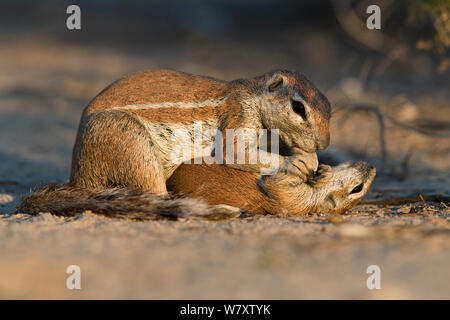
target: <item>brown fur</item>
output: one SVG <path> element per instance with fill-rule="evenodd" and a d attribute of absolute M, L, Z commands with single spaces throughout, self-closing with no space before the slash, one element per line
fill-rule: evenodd
<path fill-rule="evenodd" d="M 275 211 L 271 208 L 276 206 L 258 185 L 258 179 L 253 174 L 221 165 L 215 164 L 208 165 L 204 164 L 183 164 L 178 168 L 167 182 L 167 189 L 176 194 L 186 194 L 190 197 L 195 198 L 201 198 L 211 205 L 226 204 L 235 207 L 241 208 L 254 213 L 261 214 L 269 213 Z"/>
<path fill-rule="evenodd" d="M 145 128 L 133 117 L 128 113 L 120 111 L 107 112 L 99 112 L 82 119 L 77 139 L 77 146 L 73 158 L 70 186 L 89 188 L 126 187 L 137 190 L 150 190 L 156 194 L 165 194 L 165 177 L 163 173 L 162 165 L 157 161 L 157 157 L 151 147 L 151 141 Z"/>
<path fill-rule="evenodd" d="M 178 168 L 167 182 L 167 189 L 175 193 L 187 194 L 191 197 L 204 199 L 209 205 L 225 204 L 259 214 L 300 214 L 317 212 L 328 213 L 342 213 L 355 206 L 367 192 L 375 175 L 375 168 L 365 163 L 361 162 L 356 164 L 343 164 L 334 168 L 321 165 L 317 174 L 306 183 L 297 177 L 290 175 L 280 174 L 259 179 L 252 174 L 224 166 L 214 164 L 210 165 L 182 165 Z M 362 191 L 356 195 L 349 195 L 350 191 L 360 183 L 364 184 Z"/>
<path fill-rule="evenodd" d="M 129 112 L 136 114 L 148 120 L 153 122 L 170 123 L 192 123 L 195 121 L 203 121 L 211 119 L 215 117 L 217 111 L 215 105 L 210 107 L 204 107 L 192 110 L 188 109 L 182 109 L 174 107 L 154 109 L 140 110 L 133 110 Z"/>
<path fill-rule="evenodd" d="M 229 128 L 272 129 L 280 129 L 280 136 L 294 152 L 292 157 L 280 157 L 281 170 L 289 170 L 305 176 L 316 170 L 317 160 L 314 151 L 328 147 L 330 107 L 325 97 L 303 76 L 294 72 L 278 70 L 256 78 L 236 80 L 229 82 L 174 71 L 160 70 L 161 71 L 140 72 L 124 78 L 112 84 L 95 97 L 83 111 L 73 152 L 72 167 L 69 185 L 77 187 L 93 188 L 104 187 L 126 187 L 162 195 L 167 195 L 165 183 L 178 165 L 171 162 L 167 155 L 173 147 L 167 137 L 171 132 L 170 124 L 192 125 L 194 121 L 217 121 L 217 129 L 225 130 Z M 311 107 L 310 123 L 293 122 L 290 107 L 292 94 L 301 95 Z M 217 105 L 207 105 L 200 108 L 179 108 L 176 103 L 207 103 L 213 100 Z M 233 165 L 244 171 L 258 172 L 262 164 L 250 165 Z M 284 84 L 274 92 L 267 91 L 270 84 L 281 79 Z M 302 158 L 305 166 L 300 169 L 290 164 L 297 157 Z M 138 106 L 164 103 L 164 107 L 152 108 L 141 108 Z M 294 150 L 306 150 L 306 155 Z M 276 120 L 282 113 L 283 119 Z"/>
<path fill-rule="evenodd" d="M 126 105 L 139 104 L 146 104 L 168 102 L 200 102 L 202 101 L 223 98 L 226 94 L 228 90 L 228 86 L 227 82 L 207 77 L 193 75 L 186 73 L 168 70 L 158 70 L 152 71 L 138 72 L 123 78 L 113 83 L 97 95 L 89 104 L 84 112 L 84 117 L 92 113 Z"/>
<path fill-rule="evenodd" d="M 244 210 L 257 214 L 284 214 L 294 215 L 317 212 L 324 213 L 342 213 L 356 205 L 366 193 L 375 175 L 375 169 L 367 164 L 361 162 L 357 164 L 343 164 L 334 168 L 321 165 L 316 176 L 306 183 L 297 177 L 290 175 L 280 174 L 259 179 L 250 173 L 217 164 L 208 165 L 182 164 L 167 182 L 168 189 L 176 195 L 163 197 L 127 188 L 110 188 L 90 189 L 71 186 L 51 185 L 24 196 L 21 203 L 16 209 L 17 213 L 37 214 L 41 212 L 48 212 L 60 216 L 73 216 L 83 211 L 87 211 L 113 218 L 123 218 L 137 220 L 151 220 L 189 218 L 199 218 L 213 220 L 227 219 L 238 217 Z M 351 190 L 361 182 L 364 186 L 359 193 L 352 195 Z"/>

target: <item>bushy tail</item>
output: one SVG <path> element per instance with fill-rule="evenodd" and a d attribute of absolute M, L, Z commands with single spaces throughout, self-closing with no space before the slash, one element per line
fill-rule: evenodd
<path fill-rule="evenodd" d="M 199 218 L 211 220 L 217 220 L 233 218 L 239 216 L 241 212 L 239 209 L 227 206 L 210 206 L 201 200 L 185 197 L 163 197 L 148 193 L 124 188 L 113 188 L 98 190 L 92 190 L 64 185 L 52 184 L 24 196 L 15 210 L 16 213 L 24 213 L 34 215 L 43 212 L 48 212 L 55 215 L 70 217 L 88 211 L 108 217 L 138 220 L 159 220 L 163 219 L 174 220 L 181 218 Z"/>

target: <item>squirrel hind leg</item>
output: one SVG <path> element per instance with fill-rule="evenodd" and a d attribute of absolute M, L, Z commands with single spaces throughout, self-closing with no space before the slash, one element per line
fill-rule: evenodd
<path fill-rule="evenodd" d="M 130 113 L 119 111 L 106 111 L 93 114 L 83 121 L 74 149 L 70 185 L 78 187 L 83 187 L 92 189 L 97 188 L 124 187 L 159 195 L 167 195 L 164 170 L 150 135 L 141 123 Z"/>

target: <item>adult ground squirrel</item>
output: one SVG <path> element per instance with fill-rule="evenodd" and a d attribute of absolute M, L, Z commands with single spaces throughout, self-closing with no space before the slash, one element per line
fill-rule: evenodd
<path fill-rule="evenodd" d="M 171 153 L 174 147 L 173 134 L 176 129 L 183 129 L 192 134 L 194 121 L 201 121 L 203 130 L 214 129 L 220 130 L 245 128 L 255 130 L 264 129 L 271 130 L 278 129 L 283 151 L 286 156 L 278 155 L 280 171 L 289 171 L 304 179 L 318 168 L 317 157 L 315 151 L 327 148 L 329 141 L 330 104 L 324 95 L 304 76 L 295 72 L 278 70 L 254 78 L 233 80 L 229 82 L 175 71 L 162 70 L 146 72 L 139 72 L 124 78 L 110 85 L 94 98 L 83 111 L 73 152 L 72 167 L 69 184 L 74 187 L 89 188 L 127 187 L 136 190 L 161 195 L 167 195 L 166 181 L 180 164 L 172 159 Z M 261 169 L 262 164 L 235 164 L 227 161 L 226 165 L 255 173 Z M 226 134 L 222 137 L 226 146 Z"/>
<path fill-rule="evenodd" d="M 221 219 L 235 217 L 245 210 L 257 214 L 271 214 L 292 215 L 308 213 L 341 213 L 356 205 L 366 193 L 375 175 L 375 168 L 363 162 L 354 164 L 346 163 L 333 168 L 322 164 L 315 176 L 305 183 L 302 178 L 291 174 L 280 174 L 258 178 L 253 174 L 229 167 L 215 164 L 182 164 L 167 182 L 168 189 L 175 194 L 181 194 L 187 197 L 172 196 L 164 198 L 145 192 L 121 188 L 113 188 L 98 190 L 57 185 L 48 186 L 23 197 L 22 201 L 16 211 L 34 214 L 41 212 L 49 212 L 61 216 L 72 216 L 86 210 L 109 217 L 134 219 L 138 220 L 175 219 L 182 217 L 200 217 L 208 219 Z"/>

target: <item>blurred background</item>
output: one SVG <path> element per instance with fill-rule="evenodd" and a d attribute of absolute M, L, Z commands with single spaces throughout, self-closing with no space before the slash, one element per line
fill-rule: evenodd
<path fill-rule="evenodd" d="M 0 214 L 10 214 L 22 195 L 35 186 L 68 179 L 73 143 L 82 110 L 92 98 L 111 82 L 135 71 L 166 68 L 228 80 L 254 76 L 279 68 L 291 69 L 305 74 L 328 96 L 333 108 L 330 149 L 320 155 L 332 162 L 365 160 L 377 166 L 377 176 L 367 199 L 425 195 L 450 195 L 450 0 L 444 0 L 335 0 L 274 1 L 240 0 L 177 1 L 61 0 L 2 0 L 0 6 Z M 157 224 L 125 225 L 87 217 L 60 228 L 60 220 L 46 215 L 21 225 L 0 219 L 0 226 L 8 226 L 0 236 L 0 250 L 4 255 L 0 268 L 10 279 L 0 280 L 0 296 L 35 297 L 55 297 L 54 293 L 42 293 L 38 287 L 31 289 L 25 281 L 36 281 L 24 261 L 37 270 L 48 268 L 46 281 L 59 288 L 52 276 L 75 256 L 97 273 L 112 264 L 118 265 L 119 275 L 110 270 L 104 275 L 114 289 L 105 290 L 105 282 L 83 297 L 148 297 L 143 276 L 158 288 L 150 297 L 223 297 L 276 297 L 360 297 L 366 294 L 364 273 L 360 274 L 361 287 L 346 270 L 361 270 L 374 261 L 393 261 L 390 280 L 406 281 L 388 293 L 387 297 L 448 297 L 448 207 L 444 204 L 434 210 L 443 214 L 442 220 L 397 220 L 397 210 L 358 209 L 352 213 L 366 214 L 374 225 L 381 223 L 378 215 L 391 215 L 387 227 L 420 224 L 427 229 L 406 233 L 400 250 L 394 229 L 375 239 L 379 246 L 372 251 L 344 237 L 366 237 L 359 228 L 342 231 L 329 221 L 307 225 L 294 230 L 287 219 L 273 242 L 274 230 L 265 227 L 264 220 L 235 231 L 226 224 L 193 226 L 206 234 L 189 231 L 190 224 L 161 227 Z M 336 262 L 333 271 L 341 270 L 340 276 L 330 272 L 327 253 L 311 251 L 293 233 L 312 236 L 310 244 L 341 238 L 352 244 L 345 255 L 334 251 Z M 254 268 L 253 253 L 261 252 L 263 271 L 245 275 L 255 282 L 249 283 L 239 277 L 229 280 L 233 271 Z M 81 7 L 81 30 L 68 30 L 66 9 L 71 3 Z M 374 3 L 381 8 L 381 30 L 368 30 L 366 8 Z M 148 250 L 161 261 L 161 266 L 152 265 L 151 274 L 135 269 L 137 265 L 157 263 L 142 251 Z M 212 274 L 221 258 L 224 266 L 219 277 L 209 282 L 197 273 Z M 422 251 L 414 251 L 426 235 L 437 235 Z M 118 243 L 132 241 L 135 249 L 130 252 Z M 124 290 L 124 283 L 137 285 L 141 291 Z M 175 228 L 179 235 L 157 242 Z M 235 260 L 216 255 L 217 246 Z M 101 234 L 108 224 L 115 226 L 108 236 Z M 323 224 L 330 230 L 337 230 L 333 238 L 325 234 Z M 252 234 L 253 227 L 261 231 L 262 240 Z M 196 259 L 203 260 L 204 268 L 197 271 Z M 278 271 L 289 276 L 268 279 Z M 407 267 L 416 282 L 412 282 L 404 272 Z M 116 256 L 106 256 L 107 248 L 113 248 Z M 173 291 L 182 282 L 186 291 Z M 414 273 L 413 266 L 420 266 L 421 273 Z M 150 234 L 145 236 L 137 236 L 139 230 Z M 308 271 L 318 273 L 312 278 L 308 278 Z M 208 242 L 211 249 L 199 250 Z M 129 266 L 123 257 L 135 262 Z M 169 263 L 176 271 L 165 269 Z"/>

